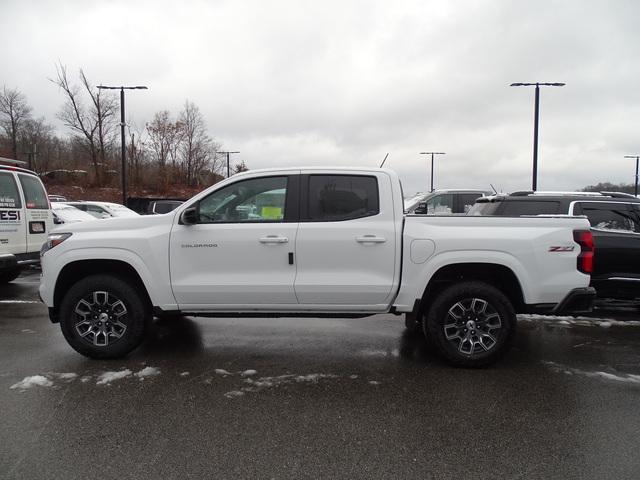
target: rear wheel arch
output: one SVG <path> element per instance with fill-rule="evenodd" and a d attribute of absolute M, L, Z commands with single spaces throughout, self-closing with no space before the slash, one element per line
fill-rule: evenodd
<path fill-rule="evenodd" d="M 483 282 L 498 289 L 508 298 L 516 312 L 524 312 L 525 304 L 523 292 L 517 276 L 511 269 L 503 265 L 492 263 L 460 263 L 447 265 L 436 271 L 429 281 L 420 300 L 416 316 L 419 320 L 427 313 L 429 306 L 439 293 L 450 286 L 460 282 L 471 281 Z"/>

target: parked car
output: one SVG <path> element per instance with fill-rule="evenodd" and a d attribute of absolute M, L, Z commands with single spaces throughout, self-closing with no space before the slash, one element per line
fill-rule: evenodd
<path fill-rule="evenodd" d="M 53 322 L 59 322 L 67 342 L 81 354 L 94 358 L 122 357 L 141 344 L 150 315 L 247 316 L 361 317 L 381 313 L 405 314 L 408 324 L 419 324 L 433 348 L 454 365 L 477 366 L 493 363 L 505 352 L 514 336 L 517 312 L 564 313 L 589 310 L 595 293 L 589 286 L 591 232 L 586 218 L 497 218 L 403 215 L 401 183 L 396 173 L 388 169 L 334 168 L 263 169 L 237 174 L 210 187 L 179 207 L 175 215 L 156 215 L 77 224 L 58 229 L 43 248 L 40 294 Z"/>
<path fill-rule="evenodd" d="M 67 198 L 60 195 L 50 194 L 49 193 L 48 198 L 51 203 L 58 202 L 66 202 L 67 200 Z"/>
<path fill-rule="evenodd" d="M 66 204 L 73 206 L 97 218 L 101 219 L 115 217 L 138 217 L 139 214 L 128 208 L 123 205 L 109 202 L 87 201 L 67 201 Z"/>
<path fill-rule="evenodd" d="M 467 212 L 474 204 L 477 198 L 487 195 L 491 192 L 480 190 L 438 190 L 433 192 L 417 196 L 410 199 L 405 205 L 405 212 L 408 213 L 434 215 L 463 214 Z"/>
<path fill-rule="evenodd" d="M 590 193 L 586 192 L 539 192 L 523 191 L 505 195 L 495 195 L 478 199 L 468 215 L 516 216 L 548 214 L 585 215 L 590 223 L 596 252 L 590 284 L 596 288 L 599 302 L 611 300 L 625 301 L 634 300 L 640 305 L 640 200 L 629 194 L 613 192 Z"/>
<path fill-rule="evenodd" d="M 62 202 L 52 202 L 51 207 L 54 220 L 54 224 L 58 225 L 62 224 L 96 220 L 96 217 L 73 206 Z"/>
<path fill-rule="evenodd" d="M 41 181 L 35 172 L 17 167 L 0 165 L 0 284 L 7 283 L 18 277 L 23 267 L 32 264 L 37 264 L 40 260 L 39 252 L 42 245 L 47 239 L 47 234 L 53 226 L 53 219 L 45 188 Z"/>
<path fill-rule="evenodd" d="M 154 200 L 149 203 L 147 213 L 150 214 L 163 214 L 171 212 L 179 206 L 184 203 L 183 201 L 173 200 Z"/>

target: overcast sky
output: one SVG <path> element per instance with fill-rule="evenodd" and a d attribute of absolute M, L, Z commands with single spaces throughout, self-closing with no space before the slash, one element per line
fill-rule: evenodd
<path fill-rule="evenodd" d="M 49 79 L 55 76 L 55 63 L 60 60 L 75 78 L 80 67 L 94 85 L 147 85 L 150 89 L 126 94 L 127 120 L 141 128 L 158 110 L 169 109 L 175 116 L 187 98 L 200 107 L 212 136 L 227 149 L 239 150 L 250 169 L 294 165 L 379 166 L 388 151 L 387 166 L 400 173 L 406 193 L 429 190 L 430 160 L 418 152 L 436 150 L 447 154 L 436 158 L 435 188 L 488 188 L 490 183 L 503 192 L 531 187 L 534 88 L 508 87 L 511 82 L 566 82 L 566 87 L 541 89 L 538 189 L 571 190 L 602 181 L 633 183 L 635 162 L 622 156 L 640 153 L 640 11 L 639 1 L 428 1 L 424 0 L 316 1 L 50 1 L 0 0 L 0 84 L 23 91 L 35 112 L 68 133 L 54 118 L 65 98 Z"/>

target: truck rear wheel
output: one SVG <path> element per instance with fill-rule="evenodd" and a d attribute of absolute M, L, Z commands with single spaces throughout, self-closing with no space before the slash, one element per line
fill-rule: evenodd
<path fill-rule="evenodd" d="M 451 364 L 463 367 L 479 367 L 488 365 L 496 361 L 508 350 L 514 335 L 517 321 L 515 312 L 509 300 L 501 291 L 490 285 L 477 281 L 469 281 L 450 286 L 440 292 L 430 307 L 423 323 L 423 330 L 430 344 Z"/>
<path fill-rule="evenodd" d="M 142 342 L 146 323 L 152 317 L 143 299 L 134 287 L 121 278 L 109 275 L 94 275 L 82 279 L 72 286 L 62 300 L 60 307 L 60 324 L 64 337 L 75 350 L 88 357 L 101 359 L 123 357 L 137 347 Z"/>

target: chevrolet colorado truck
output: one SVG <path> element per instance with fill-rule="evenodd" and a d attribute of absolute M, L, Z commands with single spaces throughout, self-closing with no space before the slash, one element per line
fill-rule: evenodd
<path fill-rule="evenodd" d="M 498 359 L 510 345 L 516 329 L 516 312 L 566 313 L 590 310 L 595 293 L 589 284 L 594 252 L 589 223 L 585 217 L 558 216 L 522 218 L 404 215 L 401 182 L 392 170 L 348 168 L 289 168 L 251 171 L 232 176 L 202 192 L 168 214 L 132 218 L 117 218 L 60 227 L 51 233 L 41 252 L 42 276 L 39 292 L 53 322 L 59 322 L 66 340 L 77 352 L 92 358 L 122 357 L 141 344 L 149 320 L 155 315 L 294 317 L 360 317 L 383 313 L 405 314 L 408 325 L 420 326 L 431 346 L 453 365 L 472 367 L 486 365 Z"/>

